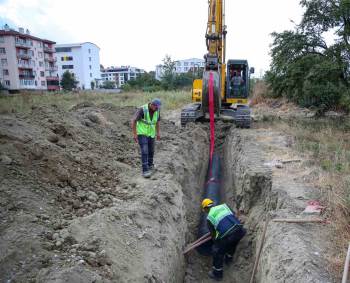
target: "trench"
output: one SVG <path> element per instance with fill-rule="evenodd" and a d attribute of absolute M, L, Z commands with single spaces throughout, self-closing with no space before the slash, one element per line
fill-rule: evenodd
<path fill-rule="evenodd" d="M 271 218 L 296 218 L 301 217 L 308 201 L 317 198 L 318 193 L 316 188 L 312 188 L 302 182 L 293 172 L 289 175 L 278 173 L 267 164 L 269 160 L 268 148 L 281 143 L 283 138 L 275 134 L 271 136 L 267 131 L 256 129 L 238 129 L 218 120 L 216 124 L 216 145 L 215 152 L 221 156 L 221 189 L 222 193 L 221 200 L 226 203 L 236 211 L 243 222 L 247 233 L 238 245 L 231 266 L 224 265 L 224 277 L 222 282 L 239 283 L 250 282 L 266 219 Z M 323 225 L 277 223 L 269 220 L 265 239 L 258 265 L 253 282 L 258 283 L 291 282 L 307 282 L 328 283 L 339 282 L 329 266 L 328 253 L 332 252 L 330 236 L 330 228 Z M 200 205 L 203 198 L 203 189 L 205 180 L 205 174 L 196 177 L 201 179 L 197 183 L 198 187 L 192 189 L 190 195 L 185 195 L 185 206 L 187 219 L 186 244 L 194 242 L 198 237 L 198 229 L 201 213 Z M 177 282 L 214 282 L 208 276 L 208 272 L 212 267 L 212 258 L 201 254 L 194 250 L 184 257 L 183 279 Z M 199 164 L 198 171 L 207 171 L 207 164 Z M 209 126 L 202 125 L 207 134 Z M 263 143 L 268 136 L 269 142 Z"/>
<path fill-rule="evenodd" d="M 259 150 L 247 152 L 238 133 L 240 130 L 233 127 L 228 123 L 218 122 L 216 125 L 216 138 L 215 153 L 220 156 L 221 178 L 221 201 L 226 203 L 237 211 L 241 219 L 245 221 L 244 227 L 247 229 L 247 234 L 241 241 L 238 246 L 234 258 L 234 263 L 228 267 L 224 266 L 224 278 L 223 282 L 249 282 L 254 262 L 257 243 L 257 235 L 261 233 L 262 227 L 263 219 L 267 212 L 272 208 L 270 199 L 271 185 L 271 173 L 269 169 L 261 165 L 264 163 L 259 158 Z M 207 275 L 212 266 L 212 260 L 211 256 L 203 255 L 195 249 L 186 256 L 186 261 L 185 274 L 183 282 L 212 282 Z M 201 200 L 203 199 L 203 185 L 192 192 L 191 201 L 185 203 L 187 211 L 186 215 L 192 215 L 191 222 L 188 223 L 188 229 L 187 244 L 194 240 L 198 238 L 198 232 L 201 214 L 200 207 Z M 206 178 L 202 173 L 202 179 L 198 184 L 205 184 Z"/>

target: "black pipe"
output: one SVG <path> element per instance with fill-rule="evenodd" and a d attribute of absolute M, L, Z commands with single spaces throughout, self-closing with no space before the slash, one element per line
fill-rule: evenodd
<path fill-rule="evenodd" d="M 204 186 L 204 190 L 203 199 L 207 198 L 211 199 L 214 203 L 214 205 L 219 205 L 221 202 L 221 167 L 219 154 L 215 153 L 213 155 L 212 161 L 209 165 L 206 180 L 206 182 Z M 207 213 L 202 212 L 200 219 L 200 223 L 198 231 L 198 239 L 209 232 L 207 224 Z M 196 248 L 200 254 L 207 255 L 211 255 L 211 250 L 213 242 L 209 241 Z"/>

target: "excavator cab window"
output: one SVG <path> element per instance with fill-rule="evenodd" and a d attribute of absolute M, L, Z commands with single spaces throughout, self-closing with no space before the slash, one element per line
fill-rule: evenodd
<path fill-rule="evenodd" d="M 247 73 L 247 66 L 248 65 L 239 63 L 240 64 L 228 64 L 227 69 L 228 67 L 227 86 L 227 98 L 246 98 L 247 96 L 247 80 L 249 79 Z"/>

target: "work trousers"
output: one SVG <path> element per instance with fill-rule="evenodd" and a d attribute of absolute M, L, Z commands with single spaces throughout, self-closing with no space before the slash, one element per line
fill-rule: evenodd
<path fill-rule="evenodd" d="M 213 267 L 214 273 L 218 276 L 222 276 L 223 268 L 223 263 L 225 254 L 232 258 L 235 252 L 237 246 L 239 242 L 244 236 L 246 234 L 246 230 L 242 227 L 241 226 L 236 229 L 228 235 L 221 239 L 215 240 L 213 246 L 212 250 L 213 252 Z"/>
<path fill-rule="evenodd" d="M 143 173 L 147 172 L 153 165 L 154 149 L 155 142 L 155 138 L 153 138 L 146 136 L 142 135 L 138 135 L 138 141 L 140 146 L 141 152 L 142 169 Z"/>

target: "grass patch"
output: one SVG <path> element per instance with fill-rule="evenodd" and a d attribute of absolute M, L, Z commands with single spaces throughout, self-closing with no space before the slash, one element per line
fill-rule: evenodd
<path fill-rule="evenodd" d="M 268 123 L 269 127 L 283 132 L 288 136 L 292 136 L 294 141 L 293 146 L 296 150 L 305 154 L 313 161 L 312 163 L 320 168 L 318 175 L 313 182 L 315 187 L 320 189 L 323 197 L 328 209 L 326 215 L 331 221 L 334 232 L 332 241 L 335 249 L 334 255 L 330 260 L 333 270 L 337 273 L 342 271 L 345 251 L 346 251 L 349 239 L 350 227 L 350 140 L 349 121 L 344 118 L 343 120 L 325 119 L 315 120 L 317 119 L 298 119 L 294 118 L 290 120 L 274 120 Z"/>
<path fill-rule="evenodd" d="M 162 110 L 171 110 L 179 108 L 191 102 L 191 94 L 187 91 L 161 91 L 152 93 L 142 92 L 103 93 L 92 92 L 70 93 L 49 93 L 49 92 L 41 94 L 32 93 L 28 93 L 11 96 L 0 96 L 0 113 L 8 113 L 15 112 L 26 113 L 31 111 L 32 107 L 46 106 L 55 105 L 66 110 L 79 103 L 84 102 L 91 102 L 95 104 L 107 103 L 111 103 L 117 106 L 140 106 L 156 97 L 160 98 L 162 101 Z"/>

